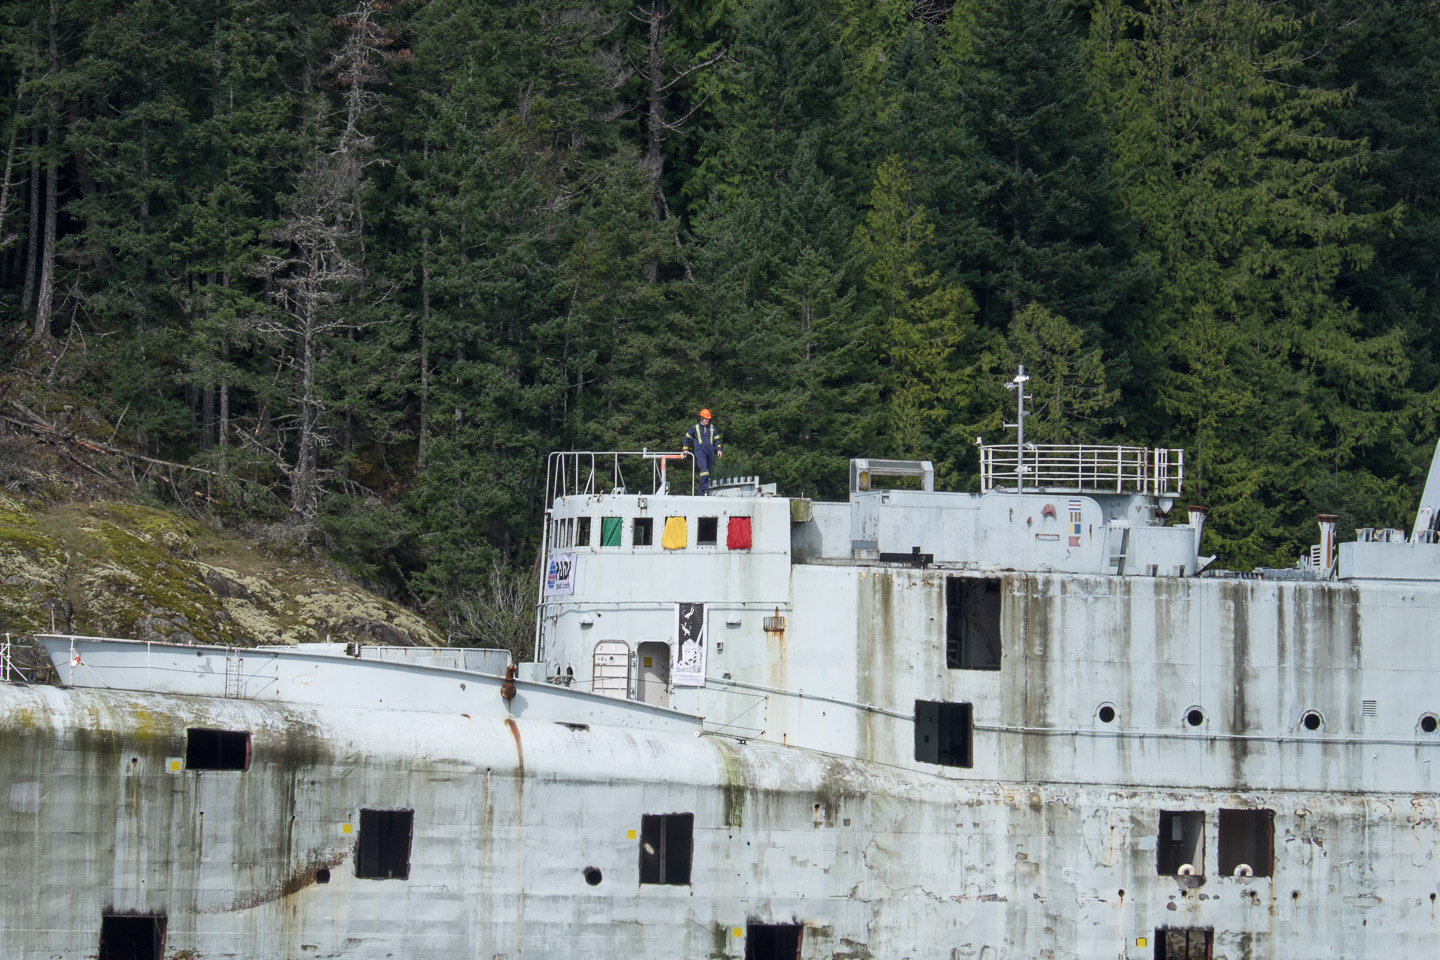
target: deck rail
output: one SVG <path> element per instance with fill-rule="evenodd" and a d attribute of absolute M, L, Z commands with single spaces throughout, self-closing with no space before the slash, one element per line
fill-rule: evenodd
<path fill-rule="evenodd" d="M 1028 444 L 981 445 L 982 491 L 1044 490 L 1057 492 L 1135 494 L 1171 498 L 1179 497 L 1183 487 L 1184 449 L 1072 444 Z"/>

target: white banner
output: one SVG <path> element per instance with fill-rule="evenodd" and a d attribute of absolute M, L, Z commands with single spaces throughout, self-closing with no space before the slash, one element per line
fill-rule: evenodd
<path fill-rule="evenodd" d="M 547 596 L 573 594 L 575 587 L 575 553 L 567 554 L 552 554 L 547 566 L 544 591 Z"/>
<path fill-rule="evenodd" d="M 706 646 L 705 605 L 700 603 L 681 603 L 676 605 L 676 640 L 674 660 L 671 671 L 671 683 L 677 686 L 704 686 L 706 666 Z"/>

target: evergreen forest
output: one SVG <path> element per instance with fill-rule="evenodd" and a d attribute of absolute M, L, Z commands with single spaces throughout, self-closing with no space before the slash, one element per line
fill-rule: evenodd
<path fill-rule="evenodd" d="M 1035 402 L 1027 439 L 1185 447 L 1187 501 L 1211 507 L 1204 548 L 1226 566 L 1289 565 L 1315 540 L 1315 513 L 1336 512 L 1347 526 L 1409 526 L 1440 422 L 1440 360 L 1434 342 L 1440 295 L 1440 3 L 1430 0 L 48 0 L 0 4 L 0 378 L 44 384 L 87 412 L 93 440 L 203 475 L 202 508 L 224 522 L 287 528 L 444 623 L 535 566 L 547 454 L 558 449 L 675 449 L 701 406 L 714 409 L 729 469 L 779 483 L 782 493 L 844 499 L 850 456 L 929 458 L 948 489 L 977 489 L 975 438 L 1011 443 L 1009 380 L 1024 362 Z M 152 496 L 185 497 L 156 476 Z"/>

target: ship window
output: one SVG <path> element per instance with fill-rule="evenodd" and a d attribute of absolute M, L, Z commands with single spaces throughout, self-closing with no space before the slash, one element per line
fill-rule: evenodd
<path fill-rule="evenodd" d="M 692 855 L 694 815 L 690 813 L 667 814 L 642 816 L 640 851 L 640 884 L 686 885 L 690 883 Z"/>
<path fill-rule="evenodd" d="M 647 546 L 653 544 L 653 518 L 636 518 L 634 523 L 633 546 Z"/>
<path fill-rule="evenodd" d="M 973 705 L 969 703 L 938 702 L 916 700 L 915 705 L 915 757 L 917 761 L 967 768 L 973 767 L 972 739 L 973 735 Z"/>
<path fill-rule="evenodd" d="M 592 523 L 592 519 L 588 517 L 577 518 L 577 522 L 575 541 L 576 547 L 588 547 L 591 541 Z"/>
<path fill-rule="evenodd" d="M 697 521 L 697 545 L 716 545 L 718 541 L 718 517 L 699 517 Z"/>
<path fill-rule="evenodd" d="M 1155 931 L 1154 960 L 1211 960 L 1213 953 L 1213 931 L 1209 929 L 1191 928 L 1159 928 Z"/>
<path fill-rule="evenodd" d="M 747 925 L 745 960 L 795 960 L 799 957 L 802 940 L 802 926 L 797 924 L 760 924 L 752 922 Z"/>
<path fill-rule="evenodd" d="M 1000 625 L 1001 603 L 1000 580 L 993 578 L 980 579 L 976 578 L 948 577 L 946 583 L 946 666 L 951 669 L 999 670 L 1001 665 Z"/>
<path fill-rule="evenodd" d="M 1260 809 L 1220 809 L 1218 818 L 1219 870 L 1222 875 L 1268 877 L 1272 875 L 1273 861 L 1274 811 Z"/>
<path fill-rule="evenodd" d="M 185 762 L 186 770 L 247 770 L 250 762 L 250 732 L 192 728 L 187 730 L 187 740 Z"/>
<path fill-rule="evenodd" d="M 167 917 L 163 915 L 103 915 L 98 954 L 99 960 L 158 960 L 162 957 L 167 923 Z"/>
<path fill-rule="evenodd" d="M 1203 861 L 1204 849 L 1204 813 L 1196 811 L 1171 811 L 1161 810 L 1157 846 L 1157 875 L 1200 875 L 1204 873 Z"/>
<path fill-rule="evenodd" d="M 360 878 L 381 879 L 408 879 L 414 814 L 412 810 L 383 810 L 361 809 L 360 824 L 356 862 L 356 876 Z"/>
<path fill-rule="evenodd" d="M 600 547 L 620 547 L 622 542 L 622 517 L 602 517 Z"/>

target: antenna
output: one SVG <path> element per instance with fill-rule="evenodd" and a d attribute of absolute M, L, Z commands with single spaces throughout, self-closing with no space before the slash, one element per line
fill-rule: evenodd
<path fill-rule="evenodd" d="M 1033 398 L 1025 392 L 1025 385 L 1030 379 L 1025 372 L 1025 366 L 1021 364 L 1017 375 L 1005 387 L 1017 394 L 1017 422 L 1003 424 L 1007 428 L 1016 428 L 1018 432 L 1017 439 L 1017 491 L 1024 493 L 1024 477 L 1026 470 L 1024 455 L 1025 451 L 1024 424 L 1026 414 L 1025 401 Z"/>

